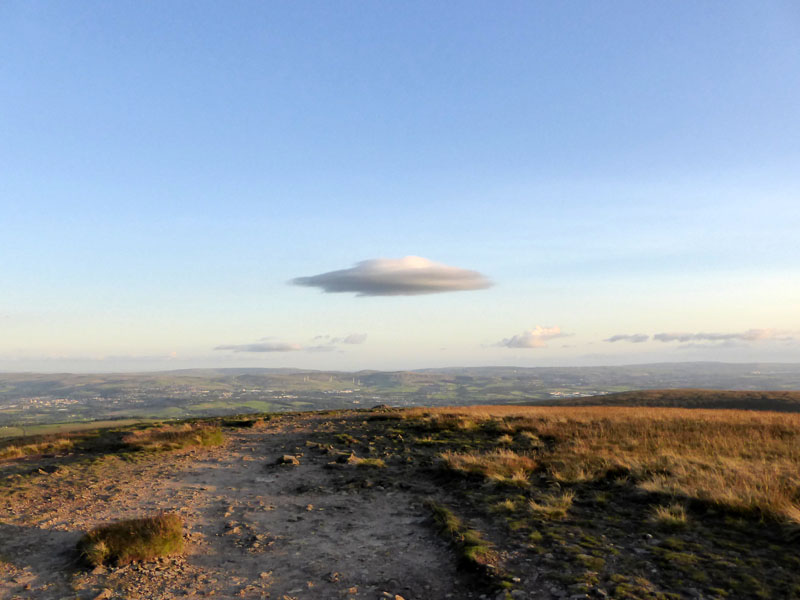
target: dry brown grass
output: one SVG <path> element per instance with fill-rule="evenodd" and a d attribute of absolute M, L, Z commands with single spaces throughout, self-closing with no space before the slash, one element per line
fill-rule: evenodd
<path fill-rule="evenodd" d="M 0 448 L 0 459 L 13 459 L 25 456 L 48 454 L 60 454 L 72 449 L 74 443 L 72 439 L 65 437 L 33 443 L 23 444 L 13 444 Z"/>
<path fill-rule="evenodd" d="M 592 480 L 608 476 L 625 476 L 645 490 L 700 500 L 732 509 L 758 512 L 800 523 L 800 415 L 736 410 L 706 410 L 670 408 L 473 406 L 468 407 L 413 409 L 405 412 L 405 417 L 447 420 L 463 419 L 478 424 L 493 420 L 492 427 L 520 434 L 525 431 L 552 442 L 549 450 L 536 458 L 554 479 L 569 483 Z M 485 473 L 492 472 L 493 455 L 487 454 L 466 459 L 455 456 L 445 459 L 455 468 Z"/>
<path fill-rule="evenodd" d="M 446 466 L 452 470 L 470 474 L 480 475 L 490 481 L 509 484 L 521 487 L 527 486 L 529 476 L 538 466 L 537 462 L 529 456 L 504 449 L 500 449 L 487 453 L 464 453 L 446 452 L 441 454 L 441 458 Z"/>
<path fill-rule="evenodd" d="M 675 529 L 686 527 L 688 520 L 687 514 L 684 506 L 678 503 L 674 503 L 667 506 L 655 506 L 653 509 L 653 520 L 658 524 L 665 527 Z"/>
<path fill-rule="evenodd" d="M 554 520 L 566 518 L 569 509 L 572 505 L 575 495 L 573 491 L 566 491 L 561 493 L 553 492 L 544 495 L 537 500 L 529 500 L 529 509 L 538 517 L 545 519 Z"/>

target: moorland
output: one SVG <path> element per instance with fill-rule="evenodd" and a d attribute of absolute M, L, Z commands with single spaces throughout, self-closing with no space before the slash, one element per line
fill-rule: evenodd
<path fill-rule="evenodd" d="M 800 415 L 767 411 L 639 406 L 629 397 L 627 406 L 483 406 L 356 409 L 248 415 L 148 423 L 5 440 L 0 445 L 0 598 L 279 598 L 283 599 L 596 598 L 643 599 L 712 598 L 800 598 L 800 475 Z"/>

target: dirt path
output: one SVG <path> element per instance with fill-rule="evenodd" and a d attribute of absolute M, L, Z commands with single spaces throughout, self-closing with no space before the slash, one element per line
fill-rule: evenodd
<path fill-rule="evenodd" d="M 0 598 L 164 598 L 183 597 L 328 599 L 402 597 L 406 599 L 478 598 L 458 572 L 449 549 L 432 531 L 418 495 L 398 487 L 384 489 L 347 469 L 329 468 L 330 457 L 310 450 L 304 445 L 310 431 L 324 421 L 325 416 L 307 416 L 256 429 L 237 429 L 224 447 L 166 455 L 141 463 L 118 462 L 98 468 L 78 487 L 59 473 L 12 505 L 0 507 Z M 84 571 L 76 566 L 74 546 L 83 531 L 99 523 L 138 516 L 160 510 L 177 510 L 186 521 L 186 556 L 108 570 Z M 298 466 L 274 466 L 275 459 L 284 454 L 299 455 Z"/>

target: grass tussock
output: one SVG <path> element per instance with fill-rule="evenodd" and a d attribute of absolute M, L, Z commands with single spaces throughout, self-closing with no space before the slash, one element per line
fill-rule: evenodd
<path fill-rule="evenodd" d="M 653 507 L 652 519 L 658 525 L 668 529 L 680 529 L 685 528 L 688 524 L 688 517 L 684 506 L 678 503 L 674 503 L 667 506 L 657 506 Z"/>
<path fill-rule="evenodd" d="M 182 530 L 183 526 L 181 518 L 173 513 L 163 513 L 150 517 L 128 520 L 98 527 L 87 533 L 77 544 L 83 558 L 93 566 L 97 566 L 110 563 L 121 565 L 140 560 L 147 560 L 182 552 L 183 548 Z"/>
<path fill-rule="evenodd" d="M 480 476 L 492 482 L 509 484 L 519 487 L 526 487 L 529 483 L 529 477 L 538 467 L 536 460 L 524 454 L 519 454 L 509 449 L 500 449 L 485 453 L 468 453 L 444 452 L 440 456 L 445 466 L 453 471 Z"/>
<path fill-rule="evenodd" d="M 549 520 L 560 520 L 566 518 L 574 499 L 574 493 L 571 491 L 565 491 L 560 493 L 554 492 L 549 493 L 542 496 L 537 500 L 530 500 L 528 506 L 531 512 L 538 518 Z"/>
<path fill-rule="evenodd" d="M 426 419 L 466 419 L 483 428 L 485 422 L 496 422 L 517 438 L 547 440 L 547 451 L 536 455 L 539 464 L 554 480 L 569 484 L 611 478 L 626 480 L 644 490 L 685 499 L 694 499 L 731 511 L 759 513 L 763 516 L 800 524 L 800 415 L 736 410 L 711 410 L 670 408 L 473 406 L 456 408 L 426 409 Z M 449 456 L 444 460 L 453 468 L 469 472 L 490 473 L 494 467 L 481 464 L 481 460 Z M 406 412 L 406 418 L 414 418 L 413 409 Z"/>
<path fill-rule="evenodd" d="M 214 446 L 221 445 L 224 441 L 224 435 L 219 427 L 208 425 L 184 423 L 185 424 L 155 427 L 134 431 L 126 435 L 123 440 L 126 444 L 139 450 L 154 451 L 166 451 L 179 449 L 192 446 Z"/>
<path fill-rule="evenodd" d="M 496 557 L 491 545 L 484 539 L 479 531 L 469 528 L 447 507 L 429 499 L 426 504 L 431 511 L 434 519 L 443 536 L 449 541 L 456 551 L 460 560 L 465 566 L 482 570 L 492 563 Z"/>

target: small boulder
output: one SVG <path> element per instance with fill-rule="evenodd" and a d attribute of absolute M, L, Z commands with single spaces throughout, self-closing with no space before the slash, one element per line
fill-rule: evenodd
<path fill-rule="evenodd" d="M 301 463 L 296 456 L 290 455 L 283 455 L 277 459 L 276 464 L 283 465 L 297 466 Z"/>

